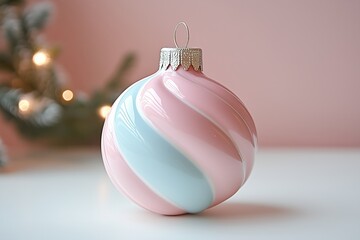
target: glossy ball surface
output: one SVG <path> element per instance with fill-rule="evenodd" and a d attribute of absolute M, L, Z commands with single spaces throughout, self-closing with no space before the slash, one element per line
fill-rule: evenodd
<path fill-rule="evenodd" d="M 242 102 L 230 91 L 218 83 L 208 78 L 202 73 L 190 69 L 186 71 L 180 68 L 175 71 L 171 69 L 161 70 L 150 76 L 135 83 L 122 93 L 113 105 L 110 113 L 105 120 L 102 136 L 102 155 L 107 172 L 115 186 L 139 205 L 151 211 L 166 215 L 177 215 L 187 213 L 197 213 L 223 202 L 237 192 L 247 179 L 252 169 L 257 141 L 254 122 Z"/>

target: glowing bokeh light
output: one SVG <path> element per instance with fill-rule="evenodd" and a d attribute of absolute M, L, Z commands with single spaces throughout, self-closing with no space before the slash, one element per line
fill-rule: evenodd
<path fill-rule="evenodd" d="M 71 101 L 74 97 L 74 95 L 72 91 L 68 89 L 66 90 L 64 90 L 62 94 L 62 98 L 66 101 Z"/>
<path fill-rule="evenodd" d="M 51 60 L 51 59 L 48 53 L 42 50 L 39 51 L 34 54 L 32 59 L 35 65 L 39 66 L 43 66 L 48 64 Z"/>
<path fill-rule="evenodd" d="M 109 113 L 111 109 L 111 106 L 107 105 L 103 105 L 105 106 L 101 106 L 98 110 L 98 112 L 99 116 L 103 118 L 104 119 L 106 118 Z"/>
<path fill-rule="evenodd" d="M 18 107 L 21 112 L 25 112 L 29 111 L 31 106 L 30 101 L 26 100 L 27 99 L 23 99 L 19 101 L 18 106 Z"/>

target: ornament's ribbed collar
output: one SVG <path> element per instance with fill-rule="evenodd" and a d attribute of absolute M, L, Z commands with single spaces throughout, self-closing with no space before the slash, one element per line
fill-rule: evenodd
<path fill-rule="evenodd" d="M 182 66 L 184 70 L 188 70 L 191 65 L 195 71 L 201 71 L 203 70 L 202 59 L 202 50 L 199 48 L 162 48 L 160 54 L 160 64 L 159 69 L 166 70 L 170 65 L 173 70 L 177 70 L 180 65 Z"/>
<path fill-rule="evenodd" d="M 174 30 L 174 41 L 176 48 L 162 48 L 160 54 L 160 64 L 159 69 L 164 70 L 168 69 L 170 65 L 173 70 L 177 70 L 180 65 L 187 71 L 191 66 L 196 71 L 203 71 L 202 58 L 202 50 L 199 48 L 188 48 L 189 38 L 189 28 L 185 22 L 179 22 L 176 26 Z M 187 34 L 187 39 L 186 43 L 184 47 L 179 47 L 177 40 L 177 28 L 182 25 L 184 26 Z"/>

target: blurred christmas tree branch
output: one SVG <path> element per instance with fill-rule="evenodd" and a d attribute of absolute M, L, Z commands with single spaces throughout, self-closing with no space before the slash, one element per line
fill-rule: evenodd
<path fill-rule="evenodd" d="M 31 139 L 41 139 L 48 143 L 65 145 L 82 144 L 98 144 L 104 119 L 109 111 L 111 105 L 119 94 L 125 89 L 125 77 L 129 70 L 133 67 L 135 60 L 134 54 L 128 54 L 120 63 L 114 74 L 104 87 L 86 97 L 78 95 L 64 85 L 61 72 L 54 61 L 59 53 L 59 48 L 48 46 L 44 41 L 40 33 L 46 25 L 51 15 L 52 5 L 48 2 L 37 3 L 27 8 L 24 0 L 0 0 L 0 15 L 1 29 L 7 45 L 6 49 L 0 51 L 0 110 L 8 120 L 14 124 L 22 135 Z"/>

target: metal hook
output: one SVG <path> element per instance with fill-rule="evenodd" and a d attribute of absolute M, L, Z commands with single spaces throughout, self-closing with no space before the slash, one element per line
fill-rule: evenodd
<path fill-rule="evenodd" d="M 176 35 L 178 27 L 181 25 L 183 25 L 185 28 L 187 32 L 187 39 L 186 44 L 184 48 L 187 48 L 188 47 L 189 39 L 189 29 L 186 23 L 184 22 L 179 22 L 176 26 L 174 30 L 174 41 L 176 48 L 179 48 L 177 41 L 177 35 Z"/>

